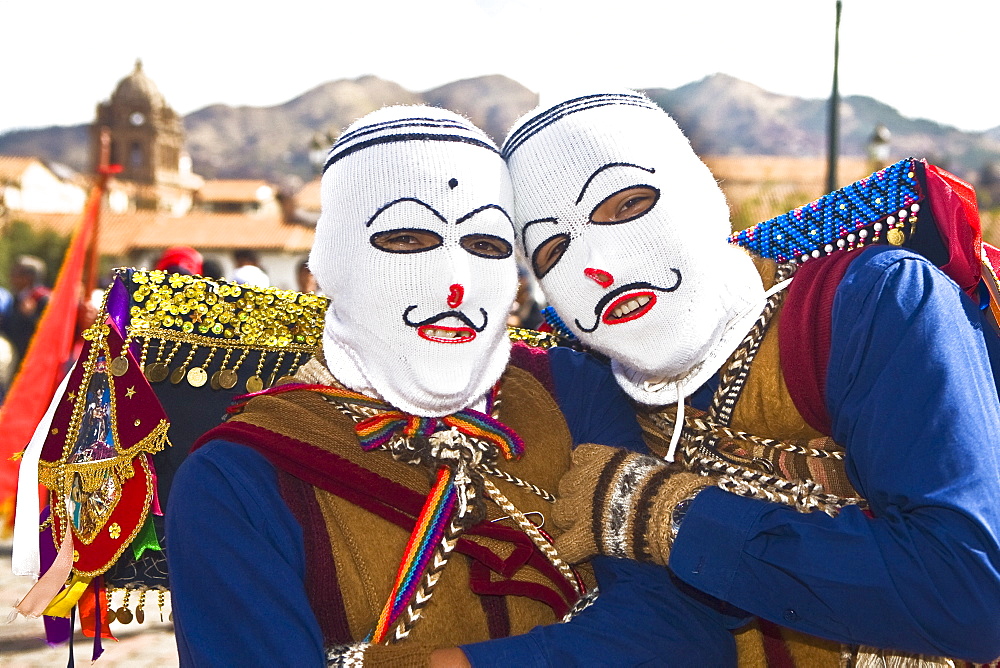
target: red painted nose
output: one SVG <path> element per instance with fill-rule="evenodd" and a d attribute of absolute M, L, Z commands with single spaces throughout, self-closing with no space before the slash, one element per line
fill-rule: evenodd
<path fill-rule="evenodd" d="M 458 308 L 464 300 L 464 287 L 460 284 L 452 284 L 449 289 L 450 290 L 447 302 L 450 308 Z"/>
<path fill-rule="evenodd" d="M 610 287 L 614 282 L 613 276 L 608 272 L 600 269 L 586 268 L 584 271 L 585 276 L 598 283 L 601 287 L 606 288 Z"/>

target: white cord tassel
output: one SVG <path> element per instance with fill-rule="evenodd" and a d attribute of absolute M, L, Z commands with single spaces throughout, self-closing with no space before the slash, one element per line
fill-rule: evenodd
<path fill-rule="evenodd" d="M 683 383 L 679 380 L 676 384 L 677 400 L 676 417 L 674 423 L 669 446 L 667 453 L 664 460 L 671 463 L 675 461 L 675 454 L 683 431 L 684 419 L 684 400 Z M 774 294 L 786 288 L 792 281 L 794 277 L 790 277 L 774 285 L 765 292 L 764 299 L 766 301 Z"/>
<path fill-rule="evenodd" d="M 684 418 L 684 402 L 683 383 L 678 382 L 676 386 L 677 396 L 677 403 L 676 414 L 669 447 L 665 457 L 665 461 L 673 463 L 675 454 L 683 430 Z"/>
<path fill-rule="evenodd" d="M 774 294 L 782 290 L 788 286 L 793 280 L 794 276 L 793 276 L 786 279 L 775 284 L 769 289 L 766 291 L 764 296 L 765 300 L 769 298 Z"/>

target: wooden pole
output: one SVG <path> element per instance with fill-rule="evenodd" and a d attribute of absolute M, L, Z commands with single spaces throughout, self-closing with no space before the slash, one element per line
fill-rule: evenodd
<path fill-rule="evenodd" d="M 838 188 L 837 168 L 839 149 L 839 107 L 840 101 L 838 75 L 839 53 L 839 30 L 842 7 L 842 0 L 837 0 L 836 7 L 833 78 L 832 91 L 829 103 L 828 126 L 828 155 L 826 192 L 832 192 Z"/>
<path fill-rule="evenodd" d="M 87 300 L 96 288 L 99 265 L 98 240 L 100 228 L 100 202 L 94 212 L 93 228 L 87 246 L 85 272 L 83 283 L 84 289 L 83 298 Z M 94 191 L 96 197 L 103 198 L 109 178 L 113 174 L 121 171 L 120 165 L 110 165 L 110 133 L 108 127 L 102 127 L 99 134 L 98 161 L 96 168 Z"/>

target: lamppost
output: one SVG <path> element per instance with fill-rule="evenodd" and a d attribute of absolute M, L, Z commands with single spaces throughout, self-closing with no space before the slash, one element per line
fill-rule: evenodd
<path fill-rule="evenodd" d="M 838 188 L 837 166 L 839 150 L 839 107 L 840 101 L 838 75 L 839 47 L 839 32 L 842 4 L 841 0 L 837 0 L 836 7 L 833 80 L 831 96 L 829 101 L 828 132 L 828 155 L 826 192 L 832 192 Z"/>
<path fill-rule="evenodd" d="M 884 124 L 880 123 L 875 127 L 867 145 L 867 151 L 870 164 L 870 171 L 874 172 L 886 165 L 888 161 L 890 150 L 891 132 Z"/>
<path fill-rule="evenodd" d="M 310 143 L 309 160 L 313 168 L 315 174 L 321 174 L 329 149 L 337 139 L 337 135 L 330 131 L 324 133 L 317 132 L 313 137 Z"/>

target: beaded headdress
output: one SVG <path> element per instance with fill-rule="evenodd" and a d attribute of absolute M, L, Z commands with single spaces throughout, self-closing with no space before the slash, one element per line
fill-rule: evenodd
<path fill-rule="evenodd" d="M 940 266 L 965 290 L 971 293 L 979 282 L 982 245 L 975 195 L 971 186 L 948 172 L 925 161 L 909 158 L 886 167 L 854 183 L 827 194 L 810 203 L 731 235 L 729 241 L 761 256 L 780 262 L 800 263 L 841 251 L 849 251 L 879 244 L 908 248 L 923 255 Z"/>

